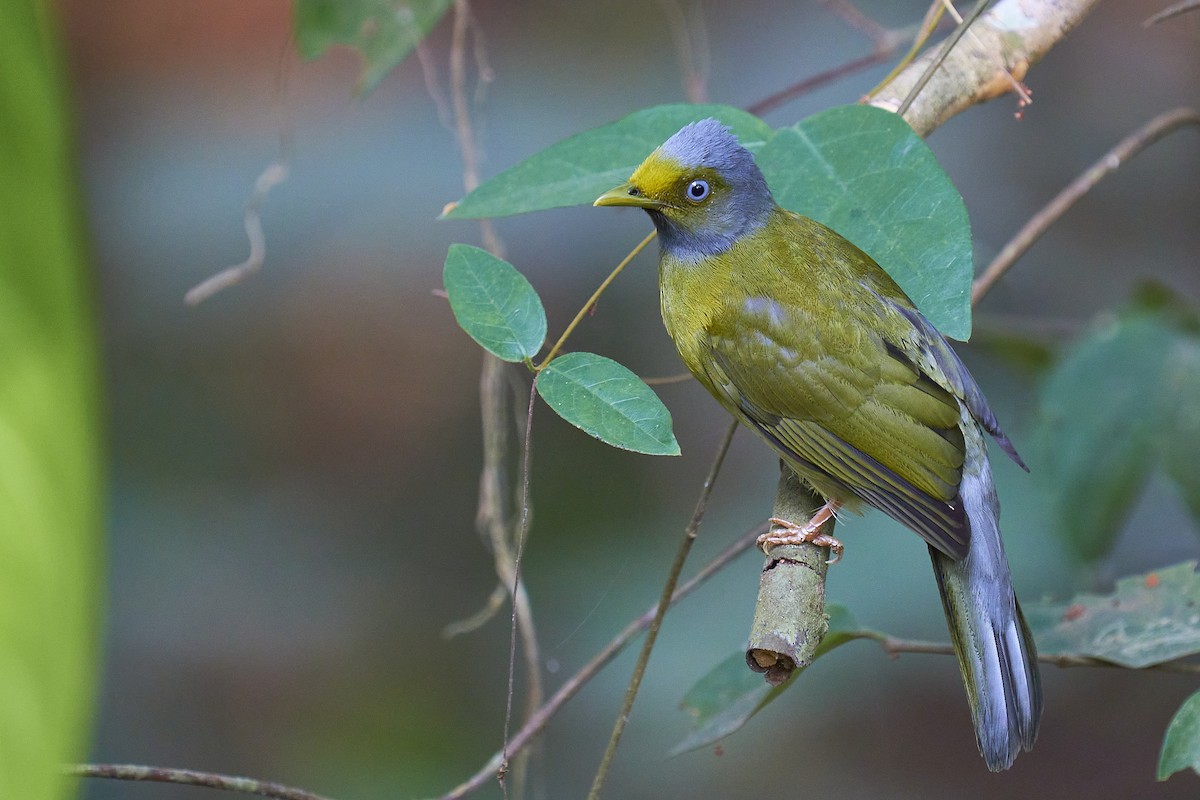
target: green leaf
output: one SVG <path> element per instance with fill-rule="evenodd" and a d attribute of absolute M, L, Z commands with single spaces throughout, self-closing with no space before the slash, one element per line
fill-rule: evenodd
<path fill-rule="evenodd" d="M 598 355 L 580 352 L 559 356 L 538 374 L 537 390 L 548 405 L 567 421 L 607 444 L 636 452 L 654 455 L 680 455 L 680 448 L 673 434 L 670 414 L 652 389 L 633 373 L 616 362 Z"/>
<path fill-rule="evenodd" d="M 771 128 L 756 117 L 733 107 L 718 105 L 673 104 L 640 110 L 617 121 L 576 135 L 551 146 L 480 185 L 445 214 L 446 218 L 459 219 L 503 216 L 553 208 L 591 203 L 602 193 L 627 180 L 635 168 L 656 148 L 687 123 L 713 116 L 728 125 L 744 145 L 753 149 L 762 145 L 772 134 Z"/>
<path fill-rule="evenodd" d="M 1068 603 L 1039 603 L 1026 606 L 1026 616 L 1040 652 L 1090 657 L 1137 669 L 1200 653 L 1200 579 L 1195 572 L 1196 562 L 1190 561 L 1140 575 L 1123 578 L 1117 582 L 1115 591 L 1110 595 L 1079 594 Z"/>
<path fill-rule="evenodd" d="M 770 686 L 761 675 L 748 669 L 745 652 L 737 652 L 728 657 L 690 688 L 681 702 L 681 708 L 692 717 L 692 730 L 670 753 L 676 755 L 709 746 L 740 729 L 756 714 L 782 694 L 806 668 L 798 668 L 779 686 Z M 851 613 L 843 606 L 830 604 L 825 608 L 829 618 L 829 629 L 814 654 L 814 660 L 855 639 L 865 638 L 882 640 L 883 634 L 860 626 Z"/>
<path fill-rule="evenodd" d="M 779 204 L 831 227 L 875 259 L 906 292 L 925 316 L 945 335 L 962 340 L 969 338 L 971 327 L 970 290 L 974 272 L 970 223 L 960 194 L 925 143 L 898 115 L 868 105 L 834 107 L 777 132 L 756 156 Z"/>
<path fill-rule="evenodd" d="M 1200 412 L 1194 399 L 1200 395 L 1200 339 L 1191 328 L 1186 316 L 1177 310 L 1140 304 L 1098 328 L 1061 361 L 1042 390 L 1040 447 L 1034 467 L 1053 495 L 1058 525 L 1074 551 L 1085 561 L 1095 560 L 1110 550 L 1152 468 L 1160 463 L 1179 486 L 1194 515 L 1200 517 L 1200 481 L 1193 466 L 1200 442 Z"/>
<path fill-rule="evenodd" d="M 1200 690 L 1190 696 L 1179 708 L 1168 726 L 1163 742 L 1157 772 L 1157 779 L 1162 782 L 1175 773 L 1189 768 L 1200 774 Z"/>
<path fill-rule="evenodd" d="M 452 310 L 459 325 L 479 344 L 498 358 L 511 362 L 527 361 L 537 354 L 545 339 L 547 324 L 544 308 L 536 292 L 526 278 L 510 264 L 477 247 L 455 243 L 449 249 L 444 268 L 444 284 Z"/>
<path fill-rule="evenodd" d="M 85 260 L 71 138 L 73 123 L 66 107 L 61 54 L 56 37 L 56 15 L 38 0 L 0 2 L 0 118 L 4 119 L 6 156 L 0 159 L 0 676 L 0 797 L 27 800 L 63 800 L 78 788 L 60 775 L 61 764 L 78 760 L 86 753 L 97 672 L 97 633 L 102 607 L 99 579 L 102 569 L 101 420 L 94 275 Z"/>
<path fill-rule="evenodd" d="M 432 29 L 452 4 L 452 0 L 293 0 L 293 28 L 297 48 L 304 59 L 315 59 L 333 45 L 347 45 L 359 51 L 363 64 L 359 79 L 359 92 L 370 92 L 389 71 L 403 61 L 416 46 Z"/>

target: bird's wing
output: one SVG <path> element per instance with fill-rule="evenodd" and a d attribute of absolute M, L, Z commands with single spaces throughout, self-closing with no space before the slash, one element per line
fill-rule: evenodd
<path fill-rule="evenodd" d="M 737 313 L 738 324 L 711 328 L 706 343 L 711 357 L 708 384 L 724 401 L 802 471 L 814 473 L 910 527 L 938 549 L 955 559 L 965 556 L 971 532 L 958 495 L 964 452 L 960 407 L 954 393 L 920 369 L 906 353 L 860 325 L 822 325 L 822 337 L 813 336 L 814 326 L 797 311 L 764 298 L 753 298 Z"/>
<path fill-rule="evenodd" d="M 891 344 L 903 352 L 906 358 L 925 374 L 962 400 L 972 417 L 992 436 L 1007 455 L 1025 471 L 1030 471 L 1000 426 L 976 382 L 947 341 L 919 311 L 912 307 L 897 302 L 872 291 L 879 300 L 910 323 L 912 336 Z"/>

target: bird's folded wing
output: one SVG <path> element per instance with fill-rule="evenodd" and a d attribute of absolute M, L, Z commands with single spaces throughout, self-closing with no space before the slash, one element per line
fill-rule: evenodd
<path fill-rule="evenodd" d="M 835 355 L 814 341 L 795 341 L 796 326 L 748 326 L 735 333 L 709 338 L 714 388 L 787 459 L 803 471 L 816 472 L 914 530 L 936 548 L 957 559 L 966 553 L 971 531 L 958 496 L 964 449 L 958 402 L 953 395 L 914 366 L 909 359 L 879 338 Z"/>
<path fill-rule="evenodd" d="M 990 434 L 994 437 L 997 443 L 1015 463 L 1027 472 L 1028 468 L 1002 430 L 977 383 L 945 339 L 928 320 L 915 309 L 896 302 L 876 293 L 876 297 L 906 319 L 910 323 L 913 336 L 909 341 L 897 344 L 919 369 L 928 374 L 962 400 L 973 418 Z"/>

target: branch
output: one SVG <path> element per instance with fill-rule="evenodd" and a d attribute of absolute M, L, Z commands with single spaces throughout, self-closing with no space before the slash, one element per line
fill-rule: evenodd
<path fill-rule="evenodd" d="M 66 766 L 65 771 L 69 776 L 101 778 L 131 781 L 141 781 L 189 785 L 257 795 L 278 800 L 329 800 L 322 796 L 300 789 L 273 782 L 193 770 L 125 764 L 79 764 Z"/>
<path fill-rule="evenodd" d="M 971 36 L 962 37 L 903 116 L 918 134 L 925 136 L 955 115 L 972 106 L 1007 94 L 1049 50 L 1069 33 L 1098 4 L 1099 0 L 1002 0 L 970 27 Z M 940 54 L 941 47 L 933 47 L 918 58 L 870 100 L 870 104 L 895 112 Z"/>
<path fill-rule="evenodd" d="M 1084 195 L 1102 180 L 1138 153 L 1184 125 L 1200 125 L 1200 113 L 1190 108 L 1177 108 L 1154 118 L 1120 142 L 1104 156 L 1074 180 L 1029 221 L 1006 245 L 974 283 L 972 290 L 972 303 L 976 304 L 1041 235 Z"/>

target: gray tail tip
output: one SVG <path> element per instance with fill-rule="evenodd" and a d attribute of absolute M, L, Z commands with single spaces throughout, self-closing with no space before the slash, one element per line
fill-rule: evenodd
<path fill-rule="evenodd" d="M 985 722 L 976 732 L 980 751 L 989 769 L 995 773 L 1010 768 L 1020 752 L 1032 750 L 1038 735 L 1044 702 L 1035 644 L 1019 606 L 1014 597 L 1015 619 L 1001 631 L 993 631 L 1001 671 L 1005 711 L 1001 724 L 995 726 L 998 730 L 989 730 Z"/>

